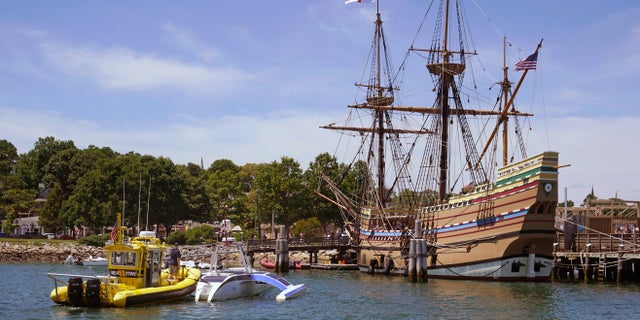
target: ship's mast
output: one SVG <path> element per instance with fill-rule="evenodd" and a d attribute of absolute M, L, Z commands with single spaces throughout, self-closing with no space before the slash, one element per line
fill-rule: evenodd
<path fill-rule="evenodd" d="M 384 124 L 384 110 L 376 110 L 378 137 L 378 160 L 377 175 L 378 183 L 377 202 L 379 207 L 384 207 L 385 182 L 385 167 L 384 132 L 385 131 Z M 382 22 L 379 7 L 379 0 L 376 4 L 376 31 L 375 35 L 376 39 L 376 71 L 377 75 L 376 77 L 377 97 L 383 97 L 383 90 L 381 86 L 381 46 L 380 46 L 382 38 Z"/>
<path fill-rule="evenodd" d="M 442 56 L 443 54 L 443 66 L 440 70 L 440 74 L 442 83 L 440 89 L 441 119 L 441 128 L 442 132 L 441 137 L 440 167 L 439 190 L 439 200 L 442 201 L 447 193 L 448 157 L 448 132 L 449 106 L 449 97 L 448 95 L 450 86 L 453 76 L 449 72 L 445 72 L 445 67 L 449 62 L 450 52 L 449 54 L 447 45 L 448 35 L 449 0 L 446 0 L 445 17 Z"/>
<path fill-rule="evenodd" d="M 386 120 L 391 110 L 384 108 L 392 105 L 394 100 L 393 93 L 394 89 L 389 78 L 389 85 L 383 84 L 383 72 L 388 75 L 390 71 L 382 25 L 383 24 L 378 1 L 376 4 L 376 10 L 375 31 L 371 51 L 372 52 L 369 78 L 367 83 L 356 83 L 356 86 L 362 87 L 366 89 L 366 102 L 357 104 L 349 107 L 367 109 L 372 110 L 373 120 L 373 126 L 369 128 L 327 125 L 320 128 L 358 132 L 367 132 L 371 133 L 371 147 L 376 149 L 369 150 L 371 154 L 375 154 L 375 160 L 369 158 L 368 161 L 372 166 L 371 170 L 375 172 L 376 179 L 375 194 L 373 201 L 378 208 L 385 208 L 387 201 L 390 194 L 385 187 L 385 181 L 386 163 L 385 156 L 386 152 L 385 148 L 386 136 L 393 134 L 411 133 L 418 134 L 426 132 L 425 130 L 408 130 L 389 128 Z M 364 190 L 364 192 L 369 192 L 373 190 Z"/>
<path fill-rule="evenodd" d="M 511 84 L 508 79 L 508 69 L 506 61 L 506 37 L 504 37 L 503 44 L 503 81 L 501 82 L 501 86 L 503 94 L 503 100 L 504 104 L 503 106 L 504 110 L 508 110 L 508 106 L 506 105 L 508 101 L 508 94 L 511 88 Z M 505 118 L 503 125 L 502 139 L 503 141 L 503 166 L 506 166 L 508 163 L 508 118 Z"/>
<path fill-rule="evenodd" d="M 459 63 L 451 62 L 451 55 L 457 52 L 449 51 L 448 44 L 449 28 L 449 9 L 450 5 L 449 0 L 445 0 L 442 47 L 438 50 L 436 49 L 424 51 L 434 52 L 442 57 L 441 61 L 436 57 L 437 61 L 427 64 L 427 68 L 431 74 L 439 78 L 437 103 L 440 110 L 440 131 L 440 149 L 439 172 L 438 184 L 439 188 L 438 192 L 439 196 L 438 198 L 442 203 L 446 198 L 447 193 L 449 162 L 448 158 L 449 136 L 449 119 L 451 115 L 451 110 L 449 102 L 450 98 L 449 94 L 450 90 L 454 90 L 453 87 L 454 76 L 460 75 L 464 71 L 465 67 L 464 63 Z"/>
<path fill-rule="evenodd" d="M 475 165 L 478 166 L 484 155 L 489 148 L 491 142 L 494 138 L 501 125 L 507 121 L 509 113 L 508 108 L 512 105 L 515 98 L 529 70 L 525 68 L 513 92 L 509 97 L 506 101 L 502 110 L 502 114 L 498 118 L 496 125 L 493 130 L 489 137 L 485 146 L 481 153 L 479 158 Z M 542 39 L 538 44 L 534 53 L 537 54 L 542 45 Z M 507 95 L 504 96 L 507 97 Z"/>

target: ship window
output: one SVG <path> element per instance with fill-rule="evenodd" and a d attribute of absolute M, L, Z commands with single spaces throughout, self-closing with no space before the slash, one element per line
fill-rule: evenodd
<path fill-rule="evenodd" d="M 112 252 L 111 260 L 111 264 L 114 265 L 130 266 L 134 266 L 136 261 L 136 253 L 132 252 Z"/>

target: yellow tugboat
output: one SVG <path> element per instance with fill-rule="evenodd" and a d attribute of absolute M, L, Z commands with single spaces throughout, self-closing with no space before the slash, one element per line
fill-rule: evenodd
<path fill-rule="evenodd" d="M 154 303 L 182 298 L 194 291 L 201 274 L 200 270 L 196 268 L 180 267 L 178 274 L 178 279 L 169 279 L 169 269 L 162 269 L 166 245 L 156 238 L 155 233 L 150 231 L 142 231 L 138 237 L 134 237 L 127 241 L 123 241 L 120 225 L 120 214 L 117 214 L 118 222 L 115 241 L 110 241 L 105 247 L 108 257 L 108 274 L 103 276 L 92 276 L 48 273 L 48 277 L 54 279 L 55 287 L 50 294 L 51 300 L 58 304 L 79 307 L 124 307 Z"/>

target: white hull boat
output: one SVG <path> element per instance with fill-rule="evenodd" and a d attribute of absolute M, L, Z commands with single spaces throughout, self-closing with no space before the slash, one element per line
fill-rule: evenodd
<path fill-rule="evenodd" d="M 280 301 L 294 298 L 304 293 L 306 289 L 306 284 L 301 284 L 295 285 L 283 278 L 273 273 L 264 271 L 259 271 L 252 268 L 246 256 L 242 245 L 238 243 L 236 252 L 239 253 L 245 267 L 218 269 L 218 258 L 220 247 L 216 247 L 212 263 L 213 269 L 203 273 L 198 283 L 194 294 L 196 301 L 208 301 L 223 300 L 254 296 L 259 294 L 265 291 L 271 287 L 275 287 L 282 291 L 277 295 L 276 300 Z"/>

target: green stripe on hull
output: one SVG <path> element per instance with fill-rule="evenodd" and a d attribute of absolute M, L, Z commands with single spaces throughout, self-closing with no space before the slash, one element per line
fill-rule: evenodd
<path fill-rule="evenodd" d="M 539 167 L 533 168 L 524 172 L 505 178 L 496 182 L 496 186 L 498 187 L 510 184 L 531 176 L 538 175 L 542 172 L 549 172 L 556 173 L 558 170 L 553 167 L 546 167 L 542 166 L 544 167 Z"/>

